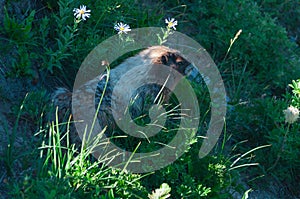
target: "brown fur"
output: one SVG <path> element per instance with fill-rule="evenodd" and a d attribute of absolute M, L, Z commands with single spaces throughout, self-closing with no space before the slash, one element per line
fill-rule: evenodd
<path fill-rule="evenodd" d="M 127 59 L 122 63 L 110 71 L 110 75 L 109 80 L 103 100 L 101 104 L 99 113 L 98 114 L 98 119 L 103 129 L 107 125 L 109 132 L 117 128 L 112 115 L 111 106 L 111 102 L 113 99 L 116 105 L 124 105 L 133 97 L 131 89 L 133 84 L 141 75 L 145 78 L 153 79 L 161 72 L 158 67 L 140 67 L 143 66 L 151 66 L 161 64 L 171 67 L 183 75 L 185 75 L 185 69 L 190 63 L 183 58 L 177 51 L 164 46 L 153 46 L 142 51 L 135 56 Z M 106 81 L 106 77 L 100 74 L 98 77 L 84 84 L 80 89 L 75 92 L 79 95 L 73 103 L 76 103 L 76 107 L 80 107 L 81 103 L 87 100 L 92 100 L 86 98 L 85 92 L 90 93 L 96 89 L 95 98 L 95 104 L 90 104 L 97 107 L 105 86 Z M 139 99 L 135 101 L 134 106 L 131 107 L 131 116 L 134 118 L 139 116 L 149 109 L 149 104 L 144 103 L 147 96 L 151 98 L 149 99 L 153 102 L 156 97 L 161 90 L 161 86 L 147 85 L 138 90 L 133 92 L 140 95 Z M 69 110 L 71 109 L 72 93 L 64 88 L 58 88 L 54 93 L 52 97 L 54 106 L 57 106 L 59 110 L 59 114 L 60 118 Z M 125 85 L 122 85 L 122 89 L 117 91 L 117 98 L 112 98 L 113 89 L 124 74 L 131 69 L 141 69 L 136 71 L 136 74 L 132 75 Z M 174 88 L 179 79 L 169 79 L 169 89 L 163 89 L 161 93 L 164 100 L 168 101 L 171 90 Z M 83 112 L 86 110 L 78 110 Z"/>

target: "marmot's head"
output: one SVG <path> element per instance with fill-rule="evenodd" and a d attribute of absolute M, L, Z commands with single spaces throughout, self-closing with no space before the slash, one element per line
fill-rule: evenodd
<path fill-rule="evenodd" d="M 172 67 L 173 68 L 183 75 L 188 75 L 186 74 L 185 73 L 186 69 L 190 64 L 186 59 L 181 56 L 179 52 L 173 49 L 171 49 L 165 46 L 154 46 L 145 50 L 140 53 L 143 58 L 148 59 L 150 59 L 152 64 L 161 64 Z"/>

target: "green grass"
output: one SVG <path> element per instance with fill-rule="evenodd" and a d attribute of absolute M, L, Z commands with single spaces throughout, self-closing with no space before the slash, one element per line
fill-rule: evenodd
<path fill-rule="evenodd" d="M 171 198 L 231 198 L 231 191 L 238 192 L 244 199 L 251 195 L 251 190 L 267 189 L 268 182 L 275 182 L 281 185 L 280 189 L 282 198 L 298 197 L 300 144 L 299 134 L 300 128 L 299 120 L 289 125 L 285 123 L 283 111 L 290 105 L 300 108 L 299 84 L 300 72 L 299 30 L 295 29 L 299 24 L 300 4 L 295 1 L 252 1 L 248 0 L 232 1 L 215 0 L 211 1 L 152 1 L 158 6 L 153 6 L 150 1 L 66 0 L 55 1 L 51 0 L 29 1 L 27 6 L 15 0 L 5 2 L 3 27 L 0 31 L 0 49 L 1 65 L 10 67 L 4 67 L 5 78 L 18 79 L 25 82 L 34 82 L 35 86 L 27 84 L 28 93 L 24 99 L 14 103 L 6 121 L 0 121 L 6 131 L 6 139 L 1 146 L 0 166 L 4 172 L 0 176 L 1 181 L 0 191 L 13 198 L 167 198 L 169 193 Z M 199 101 L 201 116 L 197 137 L 189 142 L 190 146 L 183 155 L 173 163 L 160 170 L 145 175 L 131 174 L 126 169 L 127 161 L 121 169 L 115 169 L 107 166 L 107 161 L 115 156 L 103 157 L 97 160 L 90 154 L 96 145 L 105 145 L 105 141 L 95 138 L 92 145 L 75 145 L 69 141 L 73 123 L 69 121 L 61 122 L 56 119 L 50 123 L 50 115 L 55 115 L 55 108 L 51 107 L 50 93 L 55 87 L 63 85 L 72 88 L 77 71 L 85 57 L 96 45 L 117 33 L 113 28 L 115 23 L 121 21 L 128 24 L 133 28 L 148 27 L 165 27 L 165 17 L 174 17 L 178 22 L 177 30 L 191 37 L 201 44 L 212 56 L 220 71 L 225 84 L 228 97 L 228 108 L 225 127 L 220 140 L 211 153 L 201 160 L 197 157 L 205 132 L 208 128 L 210 112 L 210 99 L 206 85 L 191 83 Z M 136 152 L 146 152 L 167 145 L 178 125 L 170 120 L 167 124 L 168 131 L 159 134 L 147 140 L 132 138 L 118 138 L 116 142 L 121 146 Z M 72 10 L 80 5 L 86 5 L 91 11 L 91 17 L 85 21 L 77 22 L 74 18 Z M 0 99 L 7 99 L 9 95 L 5 94 L 1 86 Z M 147 118 L 138 122 L 143 125 L 147 122 Z M 250 189 L 241 185 L 240 181 L 251 187 Z M 14 9 L 14 5 L 19 5 L 18 9 Z"/>

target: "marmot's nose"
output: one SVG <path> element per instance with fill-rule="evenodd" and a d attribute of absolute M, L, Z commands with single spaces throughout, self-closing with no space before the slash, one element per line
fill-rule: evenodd
<path fill-rule="evenodd" d="M 171 65 L 170 63 L 170 67 L 176 69 L 178 69 L 178 66 L 176 64 L 172 63 Z"/>

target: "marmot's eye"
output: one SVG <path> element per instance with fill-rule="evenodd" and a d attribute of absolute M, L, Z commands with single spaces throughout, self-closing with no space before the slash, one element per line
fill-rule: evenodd
<path fill-rule="evenodd" d="M 183 66 L 185 64 L 184 61 L 178 61 L 176 64 L 179 66 Z"/>

